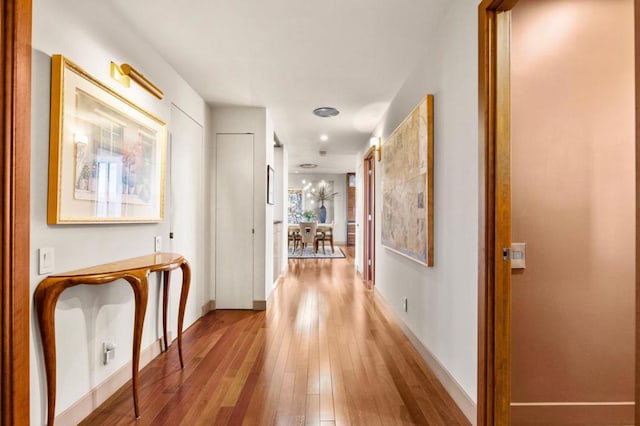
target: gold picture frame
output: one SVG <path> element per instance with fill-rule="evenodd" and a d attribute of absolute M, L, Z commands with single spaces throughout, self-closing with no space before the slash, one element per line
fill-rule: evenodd
<path fill-rule="evenodd" d="M 167 123 L 122 96 L 61 55 L 52 55 L 52 62 L 48 208 L 47 219 L 49 224 L 91 224 L 161 222 L 164 218 L 164 202 Z"/>
<path fill-rule="evenodd" d="M 382 245 L 391 250 L 412 260 L 429 267 L 434 266 L 434 96 L 428 93 L 386 140 L 382 147 L 382 220 L 381 233 Z"/>

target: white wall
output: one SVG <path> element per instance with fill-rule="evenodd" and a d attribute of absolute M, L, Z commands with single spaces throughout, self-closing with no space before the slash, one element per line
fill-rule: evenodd
<path fill-rule="evenodd" d="M 46 215 L 48 176 L 50 89 L 50 55 L 61 53 L 112 88 L 168 122 L 173 102 L 207 129 L 208 107 L 193 89 L 147 44 L 125 26 L 106 2 L 82 2 L 67 0 L 34 0 L 33 6 L 32 148 L 31 171 L 31 276 L 30 285 L 32 293 L 42 279 L 37 270 L 37 248 L 42 247 L 55 247 L 55 273 L 146 254 L 153 252 L 153 237 L 160 234 L 168 247 L 168 222 L 156 224 L 99 225 L 46 225 Z M 130 360 L 133 316 L 133 299 L 131 290 L 124 281 L 109 285 L 90 288 L 81 286 L 65 291 L 61 296 L 56 309 L 56 326 L 58 379 L 57 388 L 57 414 L 66 409 Z M 46 411 L 46 396 L 39 330 L 32 314 L 31 347 L 31 375 L 30 417 L 32 424 L 43 424 Z M 132 64 L 165 91 L 165 99 L 159 101 L 134 84 L 127 90 L 109 78 L 109 61 Z M 152 277 L 142 343 L 143 349 L 160 337 L 158 281 Z M 116 360 L 107 366 L 102 365 L 100 359 L 101 344 L 106 339 L 117 344 Z M 191 296 L 210 293 L 192 288 Z M 176 335 L 176 325 L 171 323 L 172 335 Z M 171 300 L 169 304 L 177 306 L 178 300 Z M 207 300 L 198 300 L 195 304 L 202 305 Z M 210 278 L 204 271 L 205 283 Z M 204 266 L 192 264 L 193 269 Z"/>
<path fill-rule="evenodd" d="M 478 165 L 479 153 L 477 127 L 477 1 L 457 0 L 451 2 L 448 12 L 425 44 L 426 49 L 423 61 L 410 75 L 396 96 L 374 134 L 383 136 L 384 141 L 427 93 L 435 94 L 435 233 L 435 267 L 428 268 L 386 249 L 380 244 L 381 196 L 380 166 L 376 170 L 376 290 L 448 371 L 474 402 L 477 392 L 477 308 L 478 192 Z M 407 297 L 409 301 L 408 314 L 402 310 L 402 297 Z"/>
<path fill-rule="evenodd" d="M 334 230 L 334 243 L 341 244 L 346 244 L 346 200 L 347 196 L 346 189 L 346 174 L 307 174 L 289 173 L 289 188 L 294 188 L 298 189 L 304 186 L 301 180 L 306 180 L 306 182 L 318 182 L 322 180 L 333 182 L 333 191 L 338 193 L 332 202 L 333 206 L 333 217 L 335 221 Z M 329 208 L 327 208 L 327 222 L 331 222 L 332 218 Z"/>
<path fill-rule="evenodd" d="M 249 133 L 254 134 L 254 185 L 253 191 L 254 207 L 254 260 L 253 264 L 254 276 L 254 282 L 253 301 L 259 301 L 266 300 L 267 290 L 272 289 L 273 282 L 273 206 L 266 203 L 267 164 L 273 165 L 274 161 L 273 143 L 274 139 L 274 128 L 268 110 L 260 107 L 217 107 L 211 109 L 211 132 L 209 157 L 212 165 L 216 163 L 215 153 L 216 133 Z M 215 176 L 212 176 L 211 197 L 215 201 Z M 211 223 L 215 223 L 215 208 L 213 208 Z M 212 247 L 212 259 L 215 259 L 215 247 Z M 215 239 L 213 235 L 216 227 L 212 228 L 212 245 Z"/>
<path fill-rule="evenodd" d="M 274 168 L 276 180 L 274 188 L 275 192 L 274 221 L 282 221 L 281 234 L 280 271 L 281 275 L 285 273 L 288 265 L 288 249 L 287 245 L 288 241 L 287 228 L 288 198 L 288 151 L 287 146 L 283 145 L 274 149 Z M 272 289 L 268 289 L 266 296 L 268 298 Z"/>

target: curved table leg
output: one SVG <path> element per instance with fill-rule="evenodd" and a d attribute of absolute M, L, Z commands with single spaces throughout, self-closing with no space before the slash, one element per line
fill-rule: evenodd
<path fill-rule="evenodd" d="M 140 416 L 138 399 L 139 363 L 143 326 L 148 297 L 148 280 L 146 271 L 142 271 L 138 276 L 131 275 L 124 277 L 129 283 L 133 289 L 135 300 L 135 311 L 133 343 L 132 366 L 132 382 L 135 418 L 139 418 Z"/>
<path fill-rule="evenodd" d="M 46 285 L 38 287 L 34 294 L 34 303 L 37 313 L 40 330 L 45 368 L 47 395 L 47 425 L 53 426 L 55 418 L 56 390 L 56 357 L 55 334 L 55 307 L 58 299 L 63 290 L 66 288 L 64 279 L 49 279 Z"/>
<path fill-rule="evenodd" d="M 181 368 L 184 368 L 183 358 L 182 351 L 182 340 L 183 324 L 184 316 L 186 305 L 190 284 L 191 272 L 189 264 L 185 259 L 184 261 L 180 266 L 182 272 L 183 278 L 180 299 L 179 305 L 178 322 L 178 328 L 177 333 L 179 356 Z"/>
<path fill-rule="evenodd" d="M 170 287 L 170 282 L 171 270 L 163 271 L 163 312 L 162 323 L 163 329 L 164 347 L 164 351 L 167 352 L 169 343 L 168 338 L 167 329 L 168 303 Z"/>

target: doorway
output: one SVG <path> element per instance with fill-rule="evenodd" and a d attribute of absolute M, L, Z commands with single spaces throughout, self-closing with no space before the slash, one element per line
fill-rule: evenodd
<path fill-rule="evenodd" d="M 364 269 L 363 279 L 370 282 L 375 285 L 375 156 L 374 150 L 370 149 L 365 156 L 364 161 L 364 211 L 364 215 L 363 219 L 364 227 L 363 233 L 364 237 L 363 242 L 363 271 Z"/>
<path fill-rule="evenodd" d="M 481 209 L 479 295 L 479 357 L 478 424 L 587 424 L 632 424 L 634 415 L 634 365 L 638 355 L 633 343 L 637 328 L 633 301 L 637 292 L 635 236 L 636 200 L 636 137 L 634 130 L 633 4 L 632 0 L 555 1 L 486 1 L 480 5 L 480 133 L 484 156 L 484 171 L 481 167 Z M 525 262 L 522 269 L 512 259 L 523 257 Z M 526 243 L 524 249 L 511 243 Z"/>

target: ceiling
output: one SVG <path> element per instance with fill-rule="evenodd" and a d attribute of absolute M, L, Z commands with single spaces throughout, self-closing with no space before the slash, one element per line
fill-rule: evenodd
<path fill-rule="evenodd" d="M 300 170 L 300 163 L 317 163 L 316 172 L 339 173 L 354 171 L 357 153 L 365 147 L 374 128 L 411 71 L 425 54 L 426 39 L 434 29 L 449 0 L 192 0 L 110 0 L 118 13 L 171 64 L 184 79 L 212 106 L 262 106 L 270 110 L 278 138 L 288 148 L 290 171 Z M 314 108 L 331 105 L 342 112 L 336 117 L 320 118 L 311 114 Z M 329 136 L 326 142 L 319 140 L 322 134 Z M 318 154 L 321 149 L 328 151 L 324 157 Z"/>

